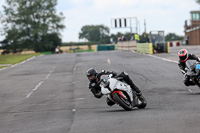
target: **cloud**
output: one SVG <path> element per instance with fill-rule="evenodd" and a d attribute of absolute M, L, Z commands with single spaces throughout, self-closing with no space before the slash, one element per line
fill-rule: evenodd
<path fill-rule="evenodd" d="M 100 9 L 108 9 L 110 10 L 115 9 L 121 7 L 129 7 L 137 5 L 139 1 L 137 0 L 93 0 L 93 8 Z"/>
<path fill-rule="evenodd" d="M 199 10 L 200 5 L 199 5 L 193 0 L 58 0 L 57 8 L 58 12 L 63 12 L 65 19 L 64 24 L 66 25 L 66 29 L 62 33 L 63 38 L 62 38 L 64 42 L 74 41 L 78 41 L 78 34 L 84 25 L 95 25 L 102 24 L 106 26 L 111 27 L 111 19 L 114 18 L 137 17 L 140 26 L 139 28 L 141 34 L 144 30 L 144 19 L 146 20 L 147 32 L 154 30 L 164 30 L 166 34 L 170 32 L 173 32 L 180 35 L 184 35 L 183 28 L 185 19 L 190 19 L 190 10 Z M 111 33 L 122 32 L 130 32 L 130 28 L 125 29 L 110 29 Z M 0 6 L 5 1 L 0 0 Z"/>
<path fill-rule="evenodd" d="M 74 5 L 69 9 L 63 10 L 66 17 L 65 23 L 67 28 L 64 32 L 63 41 L 69 41 L 74 40 L 78 41 L 78 34 L 82 26 L 87 25 L 92 25 L 103 24 L 111 28 L 111 18 L 137 17 L 139 22 L 140 27 L 139 28 L 141 34 L 144 30 L 144 19 L 146 20 L 147 32 L 154 30 L 164 30 L 166 34 L 170 32 L 173 32 L 180 35 L 184 35 L 183 28 L 185 19 L 190 19 L 190 10 L 199 10 L 199 5 L 195 1 L 183 0 L 70 0 L 71 5 Z M 123 32 L 130 32 L 130 28 L 125 29 L 110 29 L 111 33 Z"/>
<path fill-rule="evenodd" d="M 2 5 L 5 5 L 5 1 L 4 0 L 0 0 L 0 11 L 3 11 Z"/>

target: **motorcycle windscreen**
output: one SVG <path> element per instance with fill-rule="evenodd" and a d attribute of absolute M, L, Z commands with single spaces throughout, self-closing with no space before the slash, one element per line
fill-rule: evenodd
<path fill-rule="evenodd" d="M 200 62 L 198 65 L 197 63 L 195 70 L 198 76 L 200 73 Z"/>
<path fill-rule="evenodd" d="M 195 69 L 196 61 L 194 60 L 187 60 L 186 63 L 187 69 L 188 67 L 190 71 L 194 70 Z"/>

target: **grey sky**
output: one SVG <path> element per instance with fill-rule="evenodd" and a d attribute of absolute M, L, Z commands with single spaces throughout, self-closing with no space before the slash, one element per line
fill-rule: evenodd
<path fill-rule="evenodd" d="M 78 35 L 82 26 L 87 25 L 97 25 L 102 24 L 106 26 L 111 27 L 111 18 L 116 18 L 137 17 L 140 25 L 140 34 L 144 33 L 144 19 L 146 20 L 147 32 L 154 30 L 164 30 L 166 34 L 170 32 L 175 33 L 179 35 L 184 35 L 184 21 L 190 19 L 190 10 L 200 10 L 200 6 L 193 0 L 58 0 L 57 12 L 63 12 L 65 17 L 64 23 L 66 27 L 62 32 L 62 38 L 63 42 L 79 41 Z M 123 32 L 121 33 L 130 32 L 129 28 L 125 29 L 111 29 L 110 32 L 112 33 Z M 5 0 L 0 0 L 0 5 L 1 7 Z M 4 38 L 1 35 L 0 39 Z"/>

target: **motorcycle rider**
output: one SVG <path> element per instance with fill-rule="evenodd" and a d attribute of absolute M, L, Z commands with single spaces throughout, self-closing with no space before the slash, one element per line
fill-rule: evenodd
<path fill-rule="evenodd" d="M 190 82 L 190 77 L 186 75 L 185 66 L 186 68 L 186 63 L 184 63 L 188 60 L 195 60 L 199 62 L 200 61 L 198 57 L 195 55 L 191 53 L 187 53 L 189 52 L 185 49 L 181 49 L 178 53 L 179 57 L 179 61 L 178 65 L 181 70 L 181 71 L 185 76 L 183 77 L 185 77 L 183 82 L 185 82 L 183 83 L 187 86 L 191 85 L 195 85 L 191 80 Z"/>
<path fill-rule="evenodd" d="M 100 98 L 104 95 L 101 92 L 100 82 L 99 82 L 102 75 L 107 75 L 111 74 L 115 77 L 119 77 L 123 79 L 127 84 L 129 84 L 133 91 L 135 91 L 137 96 L 139 97 L 143 95 L 142 94 L 140 90 L 132 81 L 126 72 L 122 72 L 118 75 L 117 73 L 113 71 L 111 72 L 104 70 L 103 69 L 100 73 L 96 73 L 98 72 L 93 68 L 89 68 L 91 69 L 88 69 L 86 74 L 90 82 L 88 88 L 89 86 L 89 88 L 96 98 Z M 111 106 L 115 104 L 114 102 L 107 98 L 107 100 L 106 101 L 109 106 Z"/>

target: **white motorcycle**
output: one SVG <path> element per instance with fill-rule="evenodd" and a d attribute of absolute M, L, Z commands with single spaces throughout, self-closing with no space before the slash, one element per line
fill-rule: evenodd
<path fill-rule="evenodd" d="M 133 91 L 132 90 L 130 86 L 126 83 L 122 81 L 120 81 L 120 78 L 114 78 L 112 74 L 108 75 L 110 76 L 103 76 L 103 78 L 99 81 L 101 82 L 100 87 L 101 85 L 101 90 L 102 94 L 106 95 L 109 99 L 123 108 L 128 111 L 133 109 L 134 107 L 138 107 L 140 109 L 145 108 L 147 104 L 147 103 L 144 97 L 143 96 L 137 97 L 135 92 Z"/>

